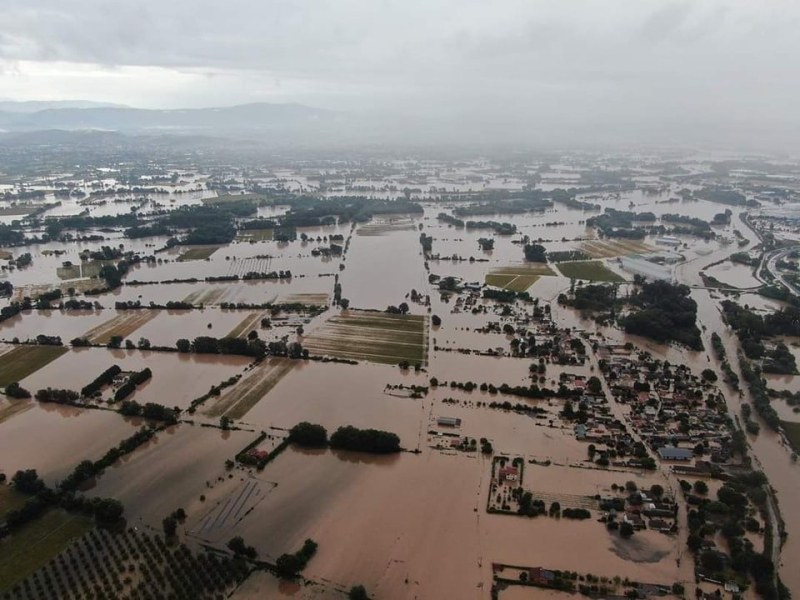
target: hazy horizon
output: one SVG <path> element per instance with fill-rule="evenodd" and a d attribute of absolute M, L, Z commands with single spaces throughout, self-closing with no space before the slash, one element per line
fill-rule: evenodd
<path fill-rule="evenodd" d="M 205 1 L 110 6 L 97 0 L 39 1 L 0 8 L 0 87 L 3 98 L 16 101 L 84 100 L 153 109 L 220 107 L 259 102 L 300 104 L 349 114 L 380 136 L 495 143 L 692 145 L 705 144 L 731 149 L 797 151 L 800 117 L 794 109 L 799 87 L 795 76 L 800 66 L 800 6 L 784 0 L 767 4 L 741 1 L 677 2 L 509 2 L 500 6 L 445 0 L 418 5 L 396 2 L 236 2 L 225 6 Z"/>

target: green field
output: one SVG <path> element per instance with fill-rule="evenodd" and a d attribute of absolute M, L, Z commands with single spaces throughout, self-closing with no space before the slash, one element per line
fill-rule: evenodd
<path fill-rule="evenodd" d="M 618 282 L 624 281 L 624 278 L 609 269 L 601 261 L 570 261 L 556 264 L 558 269 L 566 278 L 577 279 L 591 281 Z"/>
<path fill-rule="evenodd" d="M 594 258 L 605 258 L 619 256 L 627 256 L 652 252 L 656 249 L 644 243 L 634 240 L 625 240 L 600 239 L 586 241 L 580 246 L 580 250 Z"/>
<path fill-rule="evenodd" d="M 253 193 L 245 193 L 243 194 L 226 194 L 214 197 L 211 197 L 202 199 L 203 204 L 210 205 L 216 205 L 234 202 L 242 202 L 244 201 L 259 202 L 266 199 L 264 196 Z"/>
<path fill-rule="evenodd" d="M 63 551 L 70 541 L 86 533 L 92 526 L 92 521 L 86 517 L 74 515 L 59 509 L 54 509 L 47 512 L 39 518 L 23 526 L 12 534 L 0 541 L 0 593 L 8 590 Z"/>
<path fill-rule="evenodd" d="M 340 315 L 332 317 L 321 327 L 306 338 L 303 345 L 314 355 L 324 355 L 353 360 L 360 360 L 388 364 L 397 364 L 405 360 L 412 364 L 424 365 L 427 359 L 427 319 L 423 316 L 351 311 L 345 311 Z"/>
<path fill-rule="evenodd" d="M 795 453 L 800 453 L 800 422 L 780 421 L 788 440 Z"/>
<path fill-rule="evenodd" d="M 98 277 L 101 269 L 105 265 L 114 263 L 114 261 L 91 260 L 83 262 L 66 267 L 58 267 L 56 271 L 59 278 L 63 280 Z"/>
<path fill-rule="evenodd" d="M 0 387 L 4 387 L 13 382 L 18 382 L 68 352 L 68 348 L 61 346 L 20 345 L 15 347 L 10 351 L 0 355 Z"/>
<path fill-rule="evenodd" d="M 502 267 L 494 269 L 485 277 L 485 284 L 517 292 L 523 292 L 529 289 L 542 276 L 551 276 L 556 275 L 546 263 L 527 263 L 522 265 Z"/>
<path fill-rule="evenodd" d="M 218 250 L 221 246 L 198 246 L 196 247 L 192 247 L 186 250 L 178 257 L 177 261 L 203 260 L 207 259 Z"/>
<path fill-rule="evenodd" d="M 253 229 L 251 230 L 241 230 L 237 233 L 236 238 L 239 241 L 252 241 L 256 242 L 261 241 L 272 241 L 274 229 Z"/>
<path fill-rule="evenodd" d="M 25 503 L 28 497 L 19 493 L 9 486 L 4 484 L 0 484 L 0 521 L 4 520 L 5 516 L 9 511 L 21 508 Z"/>

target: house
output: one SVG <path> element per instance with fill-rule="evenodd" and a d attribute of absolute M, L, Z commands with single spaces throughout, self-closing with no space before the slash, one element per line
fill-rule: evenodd
<path fill-rule="evenodd" d="M 529 569 L 529 582 L 543 586 L 551 586 L 555 580 L 555 572 L 539 567 Z"/>
<path fill-rule="evenodd" d="M 518 477 L 518 469 L 515 467 L 502 467 L 499 472 L 499 479 L 501 482 L 506 481 L 517 481 Z"/>
<path fill-rule="evenodd" d="M 461 423 L 461 418 L 441 416 L 437 418 L 437 425 L 444 427 L 460 427 Z"/>
<path fill-rule="evenodd" d="M 574 429 L 575 433 L 576 439 L 581 440 L 585 439 L 587 435 L 587 427 L 583 424 L 576 424 Z"/>
<path fill-rule="evenodd" d="M 690 461 L 693 457 L 693 450 L 686 448 L 680 448 L 672 446 L 661 446 L 657 451 L 661 459 L 667 461 Z"/>

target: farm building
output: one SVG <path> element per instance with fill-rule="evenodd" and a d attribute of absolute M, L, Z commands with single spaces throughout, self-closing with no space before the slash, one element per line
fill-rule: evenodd
<path fill-rule="evenodd" d="M 461 424 L 461 419 L 454 417 L 441 416 L 437 418 L 437 425 L 445 427 L 459 427 Z"/>
<path fill-rule="evenodd" d="M 686 448 L 680 448 L 672 446 L 665 446 L 658 448 L 657 452 L 662 460 L 675 461 L 689 461 L 693 457 L 693 453 L 692 449 Z"/>
<path fill-rule="evenodd" d="M 664 267 L 648 261 L 640 257 L 621 257 L 619 260 L 620 266 L 627 271 L 635 275 L 640 275 L 650 280 L 659 280 L 672 281 L 672 274 L 670 270 Z"/>

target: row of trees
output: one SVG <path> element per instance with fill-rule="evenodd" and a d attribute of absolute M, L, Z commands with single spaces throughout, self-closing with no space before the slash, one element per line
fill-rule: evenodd
<path fill-rule="evenodd" d="M 351 426 L 340 427 L 328 438 L 327 431 L 323 426 L 306 422 L 300 422 L 291 429 L 288 439 L 289 442 L 308 447 L 324 447 L 328 446 L 339 449 L 380 454 L 397 452 L 401 450 L 399 437 L 393 433 L 381 430 L 371 429 L 361 429 Z"/>

